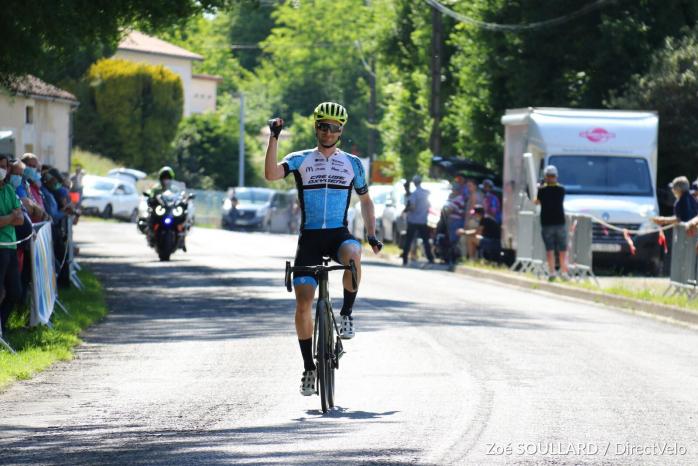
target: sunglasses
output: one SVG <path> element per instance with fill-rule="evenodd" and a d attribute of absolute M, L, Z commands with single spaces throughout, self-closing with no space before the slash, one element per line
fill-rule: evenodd
<path fill-rule="evenodd" d="M 322 122 L 316 124 L 316 128 L 321 131 L 335 133 L 339 133 L 342 129 L 342 125 L 339 125 L 331 123 Z"/>

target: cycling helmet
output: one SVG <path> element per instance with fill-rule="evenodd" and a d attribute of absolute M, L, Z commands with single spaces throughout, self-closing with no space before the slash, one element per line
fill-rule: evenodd
<path fill-rule="evenodd" d="M 323 102 L 316 107 L 313 113 L 314 121 L 316 122 L 320 120 L 333 120 L 339 122 L 342 126 L 348 121 L 348 111 L 341 105 L 334 102 Z"/>
<path fill-rule="evenodd" d="M 168 174 L 171 179 L 175 179 L 175 173 L 173 169 L 171 167 L 167 166 L 163 166 L 159 171 L 158 176 L 159 180 L 163 178 L 163 175 Z"/>

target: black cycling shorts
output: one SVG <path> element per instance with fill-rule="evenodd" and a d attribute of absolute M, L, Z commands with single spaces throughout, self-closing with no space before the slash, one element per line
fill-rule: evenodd
<path fill-rule="evenodd" d="M 352 241 L 361 244 L 350 233 L 346 227 L 342 227 L 331 229 L 319 229 L 303 230 L 299 237 L 296 255 L 294 262 L 294 266 L 310 266 L 322 264 L 323 257 L 329 257 L 334 261 L 339 262 L 338 255 L 339 249 L 344 243 Z M 294 273 L 293 285 L 306 284 L 317 286 L 317 282 L 310 272 Z"/>

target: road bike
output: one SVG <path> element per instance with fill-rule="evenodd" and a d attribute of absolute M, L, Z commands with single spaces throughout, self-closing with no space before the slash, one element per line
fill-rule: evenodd
<path fill-rule="evenodd" d="M 315 266 L 291 266 L 290 260 L 286 262 L 285 283 L 288 292 L 292 291 L 291 275 L 295 272 L 311 273 L 316 279 L 318 283 L 319 291 L 316 307 L 312 345 L 314 357 L 316 361 L 318 389 L 321 400 L 322 413 L 326 413 L 328 409 L 334 407 L 334 396 L 335 380 L 334 371 L 339 368 L 339 360 L 345 352 L 340 338 L 337 322 L 333 313 L 328 288 L 328 272 L 336 270 L 351 270 L 352 284 L 353 289 L 357 289 L 356 270 L 355 262 L 351 260 L 349 265 L 329 266 L 329 259 L 323 259 L 323 264 Z"/>

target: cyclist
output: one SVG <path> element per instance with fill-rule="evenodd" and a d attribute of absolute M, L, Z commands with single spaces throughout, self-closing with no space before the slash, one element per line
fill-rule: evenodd
<path fill-rule="evenodd" d="M 271 132 L 265 158 L 265 176 L 267 180 L 278 180 L 293 172 L 296 181 L 301 212 L 301 228 L 294 266 L 309 266 L 321 264 L 323 256 L 328 256 L 345 266 L 353 259 L 356 265 L 357 287 L 361 276 L 361 244 L 348 232 L 346 216 L 350 201 L 352 186 L 358 194 L 369 243 L 376 255 L 384 245 L 376 239 L 374 205 L 368 193 L 368 187 L 361 161 L 355 156 L 340 150 L 337 146 L 348 118 L 348 113 L 342 105 L 332 102 L 323 102 L 316 107 L 313 114 L 317 147 L 288 154 L 281 162 L 277 162 L 278 137 L 283 126 L 283 121 L 280 117 L 270 121 Z M 304 363 L 304 369 L 300 391 L 306 397 L 315 393 L 316 368 L 313 360 L 312 347 L 313 321 L 311 311 L 317 282 L 310 274 L 296 273 L 293 280 L 296 297 L 295 326 Z M 354 324 L 351 311 L 358 291 L 352 287 L 351 273 L 346 271 L 343 278 L 344 298 L 341 314 L 340 337 L 348 340 L 354 336 Z"/>

